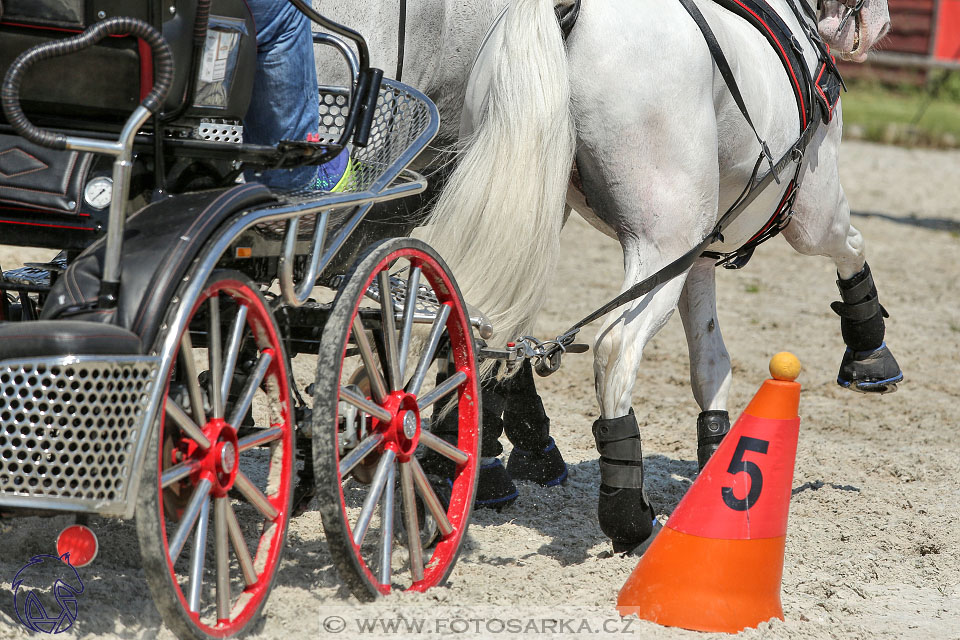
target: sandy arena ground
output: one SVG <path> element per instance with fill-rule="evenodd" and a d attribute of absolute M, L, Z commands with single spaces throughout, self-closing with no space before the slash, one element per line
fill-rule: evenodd
<path fill-rule="evenodd" d="M 828 307 L 837 296 L 833 266 L 825 259 L 800 257 L 778 238 L 761 247 L 746 271 L 719 273 L 720 321 L 735 367 L 731 412 L 737 416 L 767 374 L 768 359 L 779 350 L 792 350 L 803 362 L 800 436 L 783 575 L 782 598 L 786 621 L 768 622 L 744 633 L 743 638 L 960 638 L 960 444 L 957 437 L 960 369 L 960 154 L 846 143 L 841 171 L 885 306 L 890 312 L 887 338 L 907 377 L 897 394 L 869 398 L 840 389 L 834 382 L 843 347 L 837 318 Z M 568 356 L 560 373 L 539 383 L 556 438 L 571 470 L 566 486 L 547 490 L 521 483 L 519 501 L 500 513 L 477 512 L 450 584 L 423 594 L 399 594 L 373 605 L 359 606 L 340 584 L 324 542 L 318 512 L 309 512 L 292 522 L 287 552 L 275 588 L 255 635 L 266 638 L 361 637 L 357 620 L 403 616 L 424 622 L 422 637 L 511 637 L 506 619 L 516 618 L 533 637 L 626 635 L 675 639 L 715 637 L 638 622 L 620 621 L 613 607 L 616 595 L 637 560 L 613 555 L 596 521 L 597 457 L 589 427 L 597 415 L 590 355 Z M 672 511 L 695 475 L 695 421 L 698 410 L 689 391 L 686 349 L 679 320 L 675 317 L 647 349 L 633 401 L 643 430 L 648 493 L 662 515 Z M 140 566 L 136 533 L 131 522 L 93 519 L 101 544 L 100 558 L 82 573 L 87 583 L 73 635 L 110 638 L 171 638 L 153 605 Z M 574 217 L 563 235 L 565 252 L 538 334 L 553 336 L 616 293 L 623 274 L 618 246 Z M 53 552 L 53 539 L 68 517 L 0 522 L 0 638 L 28 636 L 12 616 L 11 580 L 33 554 Z M 3 247 L 0 262 L 6 267 L 34 256 Z M 416 628 L 400 626 L 391 638 Z"/>

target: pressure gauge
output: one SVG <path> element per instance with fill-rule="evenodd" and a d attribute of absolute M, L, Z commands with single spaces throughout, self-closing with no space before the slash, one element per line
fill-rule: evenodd
<path fill-rule="evenodd" d="M 84 201 L 91 207 L 95 209 L 101 210 L 109 206 L 112 199 L 113 185 L 113 181 L 110 177 L 103 176 L 94 178 L 87 183 L 84 192 Z"/>

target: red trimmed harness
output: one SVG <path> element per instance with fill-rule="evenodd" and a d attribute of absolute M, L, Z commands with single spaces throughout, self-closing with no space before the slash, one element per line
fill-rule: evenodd
<path fill-rule="evenodd" d="M 781 184 L 780 172 L 792 162 L 796 163 L 794 174 L 779 205 L 762 229 L 737 250 L 729 253 L 703 252 L 705 256 L 718 259 L 718 264 L 730 268 L 742 268 L 759 244 L 776 235 L 785 227 L 792 214 L 792 206 L 799 188 L 802 155 L 820 123 L 830 123 L 843 86 L 842 80 L 827 46 L 817 32 L 815 15 L 802 13 L 793 0 L 787 0 L 804 32 L 807 40 L 817 53 L 815 73 L 811 71 L 803 56 L 803 46 L 787 24 L 764 0 L 714 0 L 721 6 L 742 18 L 755 27 L 769 42 L 781 61 L 796 97 L 801 135 L 797 141 L 779 161 L 775 161 L 767 145 L 754 126 L 722 49 L 707 21 L 692 0 L 680 0 L 701 31 L 719 71 L 739 108 L 756 136 L 762 150 L 749 184 L 740 197 L 722 217 L 714 233 L 722 240 L 723 229 L 750 204 L 772 181 Z M 762 176 L 758 174 L 765 160 L 770 171 Z"/>

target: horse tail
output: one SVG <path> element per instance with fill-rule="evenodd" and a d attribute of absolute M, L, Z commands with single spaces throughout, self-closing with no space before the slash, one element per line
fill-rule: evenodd
<path fill-rule="evenodd" d="M 470 138 L 429 219 L 425 238 L 441 253 L 453 271 L 466 300 L 489 316 L 496 332 L 490 344 L 501 345 L 531 331 L 556 263 L 567 188 L 575 150 L 575 128 L 570 109 L 570 90 L 565 45 L 554 10 L 554 0 L 513 0 L 502 24 L 504 44 L 494 59 L 492 78 L 477 130 Z"/>

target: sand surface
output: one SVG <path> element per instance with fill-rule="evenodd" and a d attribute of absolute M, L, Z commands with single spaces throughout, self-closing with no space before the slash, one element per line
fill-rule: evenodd
<path fill-rule="evenodd" d="M 885 307 L 890 311 L 887 338 L 907 377 L 897 394 L 871 398 L 840 389 L 834 382 L 843 349 L 838 320 L 828 307 L 838 297 L 829 260 L 799 256 L 781 238 L 762 245 L 746 271 L 719 273 L 720 322 L 735 367 L 730 412 L 737 416 L 766 375 L 770 355 L 791 349 L 803 362 L 800 436 L 783 571 L 782 600 L 786 620 L 765 623 L 744 638 L 960 638 L 960 444 L 957 413 L 960 396 L 960 152 L 912 150 L 847 142 L 843 148 L 842 175 Z M 274 592 L 253 635 L 266 638 L 362 637 L 358 620 L 407 618 L 424 621 L 421 637 L 514 637 L 521 627 L 531 637 L 633 635 L 645 637 L 705 639 L 711 636 L 617 618 L 613 604 L 636 559 L 612 555 L 594 515 L 599 473 L 590 425 L 597 416 L 590 355 L 568 356 L 560 373 L 539 382 L 555 437 L 571 469 L 567 485 L 546 490 L 521 482 L 519 501 L 501 512 L 476 512 L 458 564 L 447 585 L 422 594 L 401 594 L 361 607 L 341 585 L 325 545 L 318 512 L 312 511 L 292 521 L 288 547 Z M 670 514 L 696 473 L 695 424 L 698 409 L 689 390 L 686 348 L 679 319 L 675 317 L 647 348 L 633 401 L 643 431 L 648 494 L 661 514 Z M 92 519 L 102 545 L 99 559 L 82 573 L 87 584 L 72 635 L 109 638 L 171 638 L 152 603 L 142 572 L 133 522 Z M 618 245 L 573 217 L 564 233 L 564 255 L 539 330 L 544 337 L 556 334 L 616 293 L 623 278 Z M 11 580 L 32 554 L 53 552 L 53 538 L 69 519 L 65 517 L 0 522 L 0 637 L 28 636 L 12 616 Z M 2 248 L 0 262 L 3 266 L 48 255 Z M 417 627 L 402 627 L 381 637 L 399 637 Z M 347 629 L 336 634 L 341 617 Z"/>

